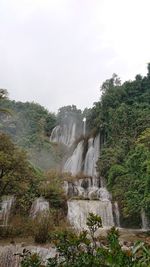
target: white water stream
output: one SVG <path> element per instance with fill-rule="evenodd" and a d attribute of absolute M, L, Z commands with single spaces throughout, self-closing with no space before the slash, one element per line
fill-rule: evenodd
<path fill-rule="evenodd" d="M 42 197 L 38 197 L 40 198 L 35 199 L 33 203 L 32 204 L 30 212 L 30 216 L 33 218 L 34 218 L 39 215 L 44 214 L 42 215 L 47 215 L 49 211 L 49 202 Z"/>
<path fill-rule="evenodd" d="M 76 123 L 70 123 L 69 126 L 65 124 L 62 126 L 59 125 L 55 127 L 52 131 L 50 138 L 51 143 L 52 142 L 61 143 L 65 144 L 65 145 L 70 147 L 74 142 L 76 138 Z"/>
<path fill-rule="evenodd" d="M 89 214 L 89 212 L 91 212 L 100 216 L 102 220 L 102 223 L 103 227 L 109 227 L 114 226 L 114 223 L 112 211 L 112 206 L 111 201 L 107 201 L 91 200 L 72 200 L 68 201 L 68 218 L 71 224 L 72 225 L 73 225 L 75 229 L 80 231 L 86 229 L 87 229 L 86 221 Z"/>
<path fill-rule="evenodd" d="M 87 218 L 90 212 L 92 212 L 99 215 L 102 219 L 102 223 L 103 227 L 110 227 L 114 225 L 114 222 L 112 208 L 111 197 L 109 193 L 106 188 L 102 187 L 100 187 L 100 179 L 96 177 L 88 177 L 90 178 L 85 178 L 77 180 L 74 182 L 65 182 L 65 191 L 68 196 L 70 199 L 68 202 L 68 219 L 75 229 L 79 230 L 86 229 L 86 224 Z"/>
<path fill-rule="evenodd" d="M 82 162 L 83 158 L 82 160 L 83 150 L 83 141 L 82 141 L 79 143 L 78 144 L 71 157 L 69 158 L 68 159 L 65 164 L 64 167 L 63 171 L 66 172 L 68 172 L 72 174 L 72 175 L 76 175 L 81 172 L 82 168 Z"/>
<path fill-rule="evenodd" d="M 65 182 L 64 187 L 65 191 L 69 198 L 68 205 L 68 219 L 75 229 L 81 230 L 86 228 L 86 223 L 89 212 L 97 213 L 102 219 L 102 223 L 103 227 L 110 227 L 114 225 L 113 210 L 112 208 L 111 197 L 105 186 L 104 188 L 100 186 L 104 183 L 98 178 L 98 174 L 96 169 L 96 165 L 99 157 L 100 149 L 100 136 L 98 135 L 94 138 L 90 138 L 88 141 L 88 148 L 84 158 L 83 159 L 84 149 L 84 140 L 79 142 L 71 157 L 65 163 L 63 171 L 71 173 L 74 176 L 78 174 L 82 173 L 86 176 L 81 179 L 77 179 L 73 182 Z M 117 213 L 117 220 L 119 216 Z"/>
<path fill-rule="evenodd" d="M 11 211 L 13 205 L 15 200 L 14 196 L 4 196 L 2 199 L 1 203 L 0 204 L 0 219 L 1 223 L 0 224 L 3 226 L 8 226 L 8 222 Z"/>

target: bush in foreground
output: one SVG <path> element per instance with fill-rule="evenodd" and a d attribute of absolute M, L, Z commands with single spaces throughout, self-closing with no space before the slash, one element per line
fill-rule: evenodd
<path fill-rule="evenodd" d="M 51 238 L 57 249 L 58 254 L 53 258 L 48 259 L 47 263 L 44 265 L 38 255 L 29 253 L 23 256 L 23 259 L 21 263 L 21 267 L 85 267 L 146 267 L 150 266 L 150 249 L 148 246 L 141 242 L 136 243 L 132 249 L 130 248 L 124 251 L 119 242 L 119 232 L 113 227 L 108 233 L 107 238 L 108 244 L 105 246 L 100 242 L 96 238 L 93 234 L 101 225 L 101 219 L 96 215 L 90 213 L 89 216 L 87 225 L 88 225 L 90 231 L 84 231 L 77 235 L 73 232 L 65 231 L 60 233 L 54 234 Z M 89 239 L 89 232 L 91 234 Z"/>

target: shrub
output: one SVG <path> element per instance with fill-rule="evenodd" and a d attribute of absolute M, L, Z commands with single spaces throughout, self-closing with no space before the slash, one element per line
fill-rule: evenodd
<path fill-rule="evenodd" d="M 46 215 L 42 216 L 42 215 L 37 218 L 36 219 L 35 227 L 34 240 L 37 243 L 41 243 L 39 244 L 46 243 L 48 239 L 49 230 L 50 231 L 52 230 L 54 226 L 52 218 L 50 215 Z"/>
<path fill-rule="evenodd" d="M 45 265 L 41 265 L 41 261 L 36 257 L 33 261 L 33 255 L 30 255 L 28 259 L 26 256 L 22 263 L 21 267 L 82 267 L 132 267 L 146 267 L 150 266 L 150 248 L 143 243 L 139 242 L 132 248 L 134 249 L 129 248 L 128 250 L 124 251 L 119 243 L 119 232 L 114 227 L 108 232 L 107 241 L 107 245 L 103 245 L 103 243 L 97 242 L 96 238 L 94 234 L 97 228 L 101 226 L 101 218 L 91 213 L 88 219 L 88 224 L 89 228 L 92 239 L 89 239 L 88 232 L 84 231 L 78 235 L 72 232 L 68 231 L 64 231 L 53 235 L 52 239 L 56 247 L 59 254 L 54 257 L 49 259 Z M 93 240 L 93 235 L 94 237 L 94 243 Z M 23 263 L 27 263 L 26 265 Z"/>

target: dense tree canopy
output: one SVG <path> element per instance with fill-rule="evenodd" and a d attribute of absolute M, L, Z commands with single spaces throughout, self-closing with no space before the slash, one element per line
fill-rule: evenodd
<path fill-rule="evenodd" d="M 114 198 L 119 201 L 119 204 L 123 214 L 123 216 L 127 217 L 136 213 L 140 214 L 140 210 L 144 209 L 148 215 L 150 212 L 149 206 L 150 202 L 149 184 L 150 176 L 150 150 L 149 146 L 150 142 L 149 138 L 150 128 L 150 64 L 148 64 L 148 74 L 144 77 L 137 75 L 133 81 L 128 81 L 121 84 L 120 80 L 115 73 L 110 79 L 106 80 L 101 87 L 102 94 L 99 102 L 95 103 L 92 109 L 87 112 L 87 122 L 92 128 L 96 128 L 101 134 L 101 149 L 100 158 L 98 162 L 98 169 L 101 176 L 105 177 L 108 187 L 113 193 Z"/>

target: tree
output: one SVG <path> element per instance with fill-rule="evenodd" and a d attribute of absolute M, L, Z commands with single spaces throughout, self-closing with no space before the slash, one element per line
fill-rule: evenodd
<path fill-rule="evenodd" d="M 144 144 L 144 146 L 148 148 L 150 152 L 150 128 L 146 128 L 146 130 L 142 132 L 140 136 L 138 137 L 137 142 L 139 144 Z"/>
<path fill-rule="evenodd" d="M 8 93 L 6 89 L 0 89 L 0 100 L 3 99 L 7 99 Z"/>
<path fill-rule="evenodd" d="M 1 102 L 1 101 L 7 99 L 8 95 L 8 93 L 6 89 L 0 89 L 0 104 Z M 11 114 L 10 110 L 9 110 L 5 108 L 1 108 L 0 106 L 0 113 L 5 113 L 11 115 Z"/>
<path fill-rule="evenodd" d="M 32 163 L 37 166 L 44 170 L 48 170 L 50 167 L 55 168 L 61 159 L 61 146 L 56 150 L 53 145 L 49 141 L 49 136 L 51 133 L 52 128 L 54 128 L 56 124 L 55 114 L 48 112 L 49 111 L 37 103 L 33 103 L 25 102 L 27 103 L 17 102 L 7 99 L 2 99 L 0 102 L 0 107 L 4 110 L 11 110 L 12 116 L 8 116 L 8 114 L 0 112 L 0 130 L 5 133 L 11 136 L 13 142 L 24 149 L 28 151 L 28 155 Z"/>
<path fill-rule="evenodd" d="M 117 74 L 114 73 L 111 78 L 106 80 L 102 85 L 101 88 L 100 88 L 103 93 L 105 93 L 111 89 L 112 88 L 116 86 L 120 86 L 121 85 L 121 81 L 119 77 L 118 78 Z"/>
<path fill-rule="evenodd" d="M 80 109 L 76 109 L 78 108 L 74 105 L 70 105 L 62 107 L 58 110 L 57 119 L 58 124 L 62 124 L 66 123 L 65 124 L 71 121 L 72 121 L 72 119 L 76 120 L 77 121 L 81 119 L 81 111 Z"/>
<path fill-rule="evenodd" d="M 147 72 L 147 77 L 150 78 L 150 63 L 148 63 L 147 66 L 148 74 Z"/>
<path fill-rule="evenodd" d="M 55 234 L 51 237 L 51 241 L 55 244 L 57 251 L 56 256 L 48 259 L 46 264 L 42 265 L 42 259 L 36 254 L 31 254 L 30 251 L 24 250 L 23 254 L 19 254 L 21 257 L 21 266 L 24 267 L 82 267 L 143 267 L 150 266 L 150 247 L 142 242 L 138 242 L 134 245 L 133 249 L 129 248 L 124 251 L 119 242 L 119 232 L 113 227 L 108 231 L 107 238 L 107 244 L 103 245 L 101 241 L 100 237 L 96 238 L 98 242 L 96 242 L 93 248 L 93 238 L 89 237 L 87 231 L 83 231 L 78 235 L 75 233 L 69 231 L 65 231 L 60 233 Z M 92 227 L 92 236 L 101 224 L 101 218 L 91 213 L 88 221 L 89 227 Z"/>
<path fill-rule="evenodd" d="M 28 162 L 26 154 L 23 150 L 21 150 L 14 145 L 11 140 L 8 136 L 2 133 L 0 133 L 0 196 L 1 196 L 5 194 L 14 194 L 19 195 L 20 191 L 21 191 L 29 186 L 29 184 L 32 185 L 34 180 L 36 180 L 37 176 L 36 172 L 32 165 Z"/>

